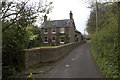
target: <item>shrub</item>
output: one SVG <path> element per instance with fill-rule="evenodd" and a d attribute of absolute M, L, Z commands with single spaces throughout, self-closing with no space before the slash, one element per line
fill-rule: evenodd
<path fill-rule="evenodd" d="M 109 15 L 109 19 L 106 21 L 105 22 L 103 26 L 102 25 L 102 29 L 100 29 L 93 34 L 92 37 L 91 47 L 91 51 L 93 54 L 93 55 L 99 66 L 101 71 L 103 72 L 106 78 L 120 78 L 120 74 L 119 67 L 118 65 L 120 64 L 120 60 L 117 58 L 120 56 L 119 53 L 120 55 L 118 48 L 118 34 L 119 36 L 118 31 L 118 15 L 108 14 Z M 109 23 L 106 22 L 108 21 Z"/>

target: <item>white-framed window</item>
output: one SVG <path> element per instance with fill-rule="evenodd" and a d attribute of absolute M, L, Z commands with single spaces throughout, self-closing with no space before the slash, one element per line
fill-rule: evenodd
<path fill-rule="evenodd" d="M 52 34 L 55 34 L 56 33 L 56 29 L 54 28 L 52 28 Z"/>
<path fill-rule="evenodd" d="M 44 29 L 44 34 L 48 34 L 48 29 Z"/>
<path fill-rule="evenodd" d="M 60 43 L 66 43 L 64 41 L 64 37 L 60 37 Z"/>
<path fill-rule="evenodd" d="M 44 43 L 48 43 L 48 37 L 44 37 Z"/>
<path fill-rule="evenodd" d="M 52 42 L 55 42 L 56 40 L 55 36 L 52 37 Z"/>
<path fill-rule="evenodd" d="M 60 33 L 65 33 L 64 28 L 60 28 Z"/>

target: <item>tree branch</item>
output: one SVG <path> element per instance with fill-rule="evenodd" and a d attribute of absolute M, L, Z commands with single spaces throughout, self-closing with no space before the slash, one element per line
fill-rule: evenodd
<path fill-rule="evenodd" d="M 13 15 L 17 15 L 17 13 L 11 13 L 13 14 L 9 14 L 7 15 L 2 17 L 1 19 L 5 19 L 5 18 L 10 16 Z"/>

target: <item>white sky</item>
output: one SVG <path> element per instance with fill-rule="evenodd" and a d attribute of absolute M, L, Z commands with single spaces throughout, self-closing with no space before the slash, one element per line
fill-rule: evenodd
<path fill-rule="evenodd" d="M 50 20 L 56 20 L 67 19 L 71 18 L 69 16 L 70 11 L 72 11 L 73 15 L 73 17 L 77 30 L 79 30 L 83 35 L 84 33 L 85 28 L 86 30 L 86 24 L 90 14 L 90 10 L 91 9 L 87 8 L 89 6 L 84 2 L 86 1 L 90 1 L 88 0 L 47 0 L 47 2 L 53 2 L 52 6 L 54 6 L 54 7 L 51 13 L 47 15 Z M 29 4 L 32 4 L 32 2 L 38 2 L 41 0 L 28 0 L 30 1 Z M 25 0 L 17 0 L 17 1 L 17 2 L 20 1 L 27 1 Z M 14 1 L 16 1 L 16 0 L 13 0 Z M 10 0 L 11 2 L 12 0 Z M 44 1 L 46 0 L 42 0 Z"/>
<path fill-rule="evenodd" d="M 48 0 L 48 2 L 52 2 L 51 1 L 53 2 L 52 6 L 54 6 L 54 7 L 51 13 L 47 15 L 49 19 L 50 18 L 52 20 L 58 20 L 65 19 L 69 19 L 69 14 L 71 10 L 73 14 L 73 19 L 74 19 L 77 30 L 79 30 L 83 35 L 84 33 L 85 28 L 86 30 L 86 24 L 90 14 L 90 8 L 86 8 L 89 6 L 87 3 L 84 2 L 91 2 L 91 1 L 95 2 L 96 0 Z M 120 0 L 97 0 L 99 2 L 105 1 L 105 2 L 109 1 L 108 2 L 114 1 L 115 2 Z M 40 0 L 30 0 L 30 4 L 32 2 L 37 2 Z M 25 0 L 24 0 L 22 1 L 27 1 Z M 18 1 L 20 0 L 16 0 Z M 87 33 L 86 31 L 85 33 Z"/>
<path fill-rule="evenodd" d="M 86 2 L 90 3 L 91 1 L 96 2 L 96 0 L 48 0 L 48 2 L 51 1 L 53 2 L 53 5 L 54 7 L 51 13 L 47 15 L 49 19 L 50 18 L 52 20 L 58 20 L 65 19 L 69 19 L 69 14 L 71 10 L 73 14 L 73 16 L 77 30 L 79 30 L 83 35 L 84 33 L 85 28 L 86 30 L 86 24 L 90 14 L 90 10 L 92 9 L 88 8 L 86 8 L 90 5 L 84 2 Z M 97 0 L 97 2 L 112 2 L 114 1 L 115 2 L 120 0 Z M 87 33 L 86 31 L 85 33 Z"/>
<path fill-rule="evenodd" d="M 49 19 L 50 18 L 52 20 L 58 20 L 65 19 L 69 19 L 69 14 L 71 10 L 73 14 L 73 16 L 77 30 L 78 30 L 82 33 L 84 33 L 84 31 L 86 27 L 86 21 L 88 20 L 90 13 L 90 9 L 88 9 L 86 4 L 84 4 L 86 3 L 81 1 L 83 0 L 49 0 L 47 1 L 52 1 L 53 3 L 54 8 L 53 9 L 51 13 L 47 15 Z"/>

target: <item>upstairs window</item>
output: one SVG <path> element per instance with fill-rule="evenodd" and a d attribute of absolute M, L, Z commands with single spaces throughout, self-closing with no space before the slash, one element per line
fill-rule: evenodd
<path fill-rule="evenodd" d="M 52 38 L 52 42 L 56 42 L 54 41 L 56 40 L 54 36 Z"/>
<path fill-rule="evenodd" d="M 56 29 L 54 28 L 52 28 L 52 34 L 55 34 L 56 33 Z"/>
<path fill-rule="evenodd" d="M 48 29 L 44 29 L 44 34 L 48 34 Z"/>
<path fill-rule="evenodd" d="M 44 37 L 44 43 L 48 43 L 48 37 Z"/>
<path fill-rule="evenodd" d="M 60 28 L 60 33 L 64 33 L 64 28 Z"/>

